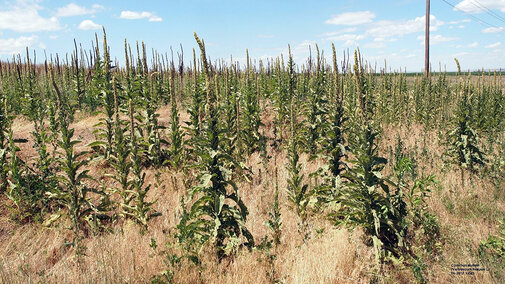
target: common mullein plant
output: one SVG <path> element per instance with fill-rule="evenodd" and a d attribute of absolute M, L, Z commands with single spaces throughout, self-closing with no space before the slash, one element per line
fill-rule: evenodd
<path fill-rule="evenodd" d="M 245 223 L 248 212 L 247 208 L 240 197 L 236 184 L 231 180 L 232 174 L 225 166 L 232 164 L 239 166 L 223 149 L 223 144 L 226 139 L 225 130 L 220 126 L 215 90 L 212 85 L 213 79 L 210 67 L 206 57 L 205 46 L 195 33 L 195 38 L 201 50 L 201 56 L 202 66 L 205 77 L 205 93 L 206 99 L 205 118 L 206 124 L 201 137 L 197 142 L 198 160 L 194 166 L 199 170 L 198 177 L 198 184 L 192 187 L 188 193 L 192 204 L 189 211 L 184 209 L 178 228 L 178 239 L 187 247 L 193 248 L 187 253 L 194 259 L 199 257 L 198 253 L 204 245 L 211 244 L 219 260 L 236 253 L 241 245 L 250 247 L 254 245 L 254 240 L 252 235 L 246 227 Z"/>
<path fill-rule="evenodd" d="M 121 119 L 120 114 L 119 99 L 118 90 L 116 86 L 116 80 L 114 76 L 113 79 L 115 110 L 113 155 L 111 156 L 110 163 L 115 172 L 109 176 L 118 183 L 118 187 L 113 189 L 114 192 L 117 192 L 120 197 L 120 209 L 119 216 L 124 217 L 128 217 L 127 210 L 134 196 L 131 191 L 132 183 L 132 179 L 130 178 L 130 174 L 132 166 L 130 155 L 131 151 L 129 143 L 129 137 L 125 134 L 129 128 L 125 125 L 129 122 Z"/>
<path fill-rule="evenodd" d="M 172 66 L 170 72 L 170 102 L 171 106 L 170 119 L 170 144 L 169 161 L 172 167 L 178 169 L 182 166 L 184 159 L 184 151 L 183 138 L 184 134 L 180 126 L 179 118 L 179 114 L 177 102 L 175 82 L 175 69 L 172 62 Z"/>
<path fill-rule="evenodd" d="M 89 160 L 84 157 L 89 153 L 85 151 L 79 152 L 75 152 L 75 146 L 81 142 L 73 138 L 75 129 L 70 127 L 72 109 L 68 104 L 67 100 L 60 91 L 58 86 L 54 78 L 54 70 L 51 68 L 50 74 L 52 83 L 56 94 L 59 129 L 60 130 L 58 144 L 58 156 L 56 161 L 61 171 L 57 176 L 59 183 L 58 187 L 47 193 L 49 197 L 68 209 L 68 215 L 72 225 L 70 229 L 73 231 L 73 240 L 71 244 L 75 249 L 75 253 L 79 256 L 83 254 L 85 248 L 81 243 L 86 223 L 91 229 L 100 230 L 102 227 L 102 222 L 110 217 L 108 215 L 110 202 L 109 197 L 103 190 L 91 187 L 86 183 L 93 178 L 88 175 L 89 170 L 85 169 Z M 91 194 L 95 194 L 100 197 L 96 203 L 92 200 Z"/>
<path fill-rule="evenodd" d="M 35 130 L 31 132 L 34 139 L 34 143 L 33 148 L 35 148 L 38 154 L 36 161 L 36 167 L 40 175 L 40 177 L 46 185 L 50 186 L 54 182 L 53 178 L 56 170 L 56 166 L 54 162 L 54 156 L 50 152 L 48 148 L 51 142 L 51 137 L 50 132 L 46 124 L 47 112 L 48 112 L 42 100 L 33 96 L 32 101 L 31 121 L 32 119 Z"/>
<path fill-rule="evenodd" d="M 274 105 L 276 113 L 277 114 L 275 118 L 274 125 L 278 131 L 278 139 L 273 142 L 277 144 L 283 141 L 284 133 L 286 122 L 289 121 L 289 110 L 291 91 L 288 86 L 293 86 L 295 78 L 291 78 L 289 73 L 285 72 L 281 72 L 280 61 L 276 58 L 273 73 L 273 82 L 275 85 L 275 89 L 273 95 Z"/>
<path fill-rule="evenodd" d="M 355 159 L 349 161 L 352 165 L 348 171 L 343 175 L 348 182 L 338 191 L 336 199 L 341 205 L 340 209 L 334 211 L 332 215 L 334 222 L 338 225 L 345 225 L 351 227 L 362 227 L 369 240 L 369 244 L 374 246 L 377 265 L 380 267 L 386 256 L 392 255 L 396 257 L 401 256 L 397 248 L 403 245 L 402 227 L 404 202 L 394 197 L 387 180 L 380 174 L 388 161 L 379 155 L 378 141 L 380 132 L 378 123 L 374 121 L 369 91 L 364 87 L 366 83 L 363 74 L 364 70 L 358 51 L 355 52 L 354 77 L 356 82 L 359 105 L 358 113 L 353 118 L 353 130 L 349 136 L 349 148 Z M 395 199 L 400 203 L 394 204 Z"/>
<path fill-rule="evenodd" d="M 146 150 L 144 154 L 149 162 L 149 164 L 155 167 L 158 167 L 162 165 L 165 159 L 165 154 L 162 148 L 162 144 L 167 144 L 167 142 L 161 138 L 161 134 L 160 133 L 165 127 L 159 124 L 159 114 L 157 113 L 158 103 L 156 95 L 150 83 L 153 76 L 158 76 L 160 73 L 153 73 L 149 74 L 149 70 L 147 64 L 147 59 L 145 45 L 142 41 L 142 61 L 139 61 L 142 67 L 140 73 L 141 77 L 139 86 L 140 96 L 144 110 L 142 115 L 143 121 L 142 125 L 143 131 L 143 145 Z"/>
<path fill-rule="evenodd" d="M 33 123 L 33 130 L 31 133 L 34 141 L 33 148 L 36 149 L 38 156 L 36 157 L 35 168 L 35 172 L 37 172 L 42 185 L 47 187 L 48 190 L 55 185 L 55 181 L 54 176 L 57 169 L 54 160 L 54 155 L 51 154 L 48 148 L 51 142 L 52 138 L 46 122 L 48 114 L 48 109 L 46 106 L 46 102 L 47 98 L 40 92 L 35 90 L 34 83 L 32 81 L 35 77 L 35 66 L 31 64 L 27 51 L 27 60 L 29 84 L 27 98 L 27 116 Z M 46 202 L 42 198 L 40 202 Z"/>
<path fill-rule="evenodd" d="M 86 101 L 86 82 L 84 74 L 84 68 L 79 60 L 79 53 L 76 40 L 74 39 L 75 52 L 72 55 L 72 68 L 73 74 L 72 80 L 74 87 L 73 91 L 77 99 L 78 106 L 79 110 L 83 108 Z M 82 49 L 81 52 L 82 55 Z"/>
<path fill-rule="evenodd" d="M 247 63 L 245 73 L 245 87 L 244 93 L 241 97 L 241 129 L 240 133 L 242 136 L 243 146 L 247 148 L 246 152 L 249 154 L 258 150 L 262 138 L 258 128 L 262 125 L 260 115 L 260 107 L 258 101 L 254 78 L 255 74 L 251 68 L 250 60 L 248 51 L 246 49 L 246 57 Z"/>
<path fill-rule="evenodd" d="M 347 119 L 344 107 L 344 91 L 342 79 L 339 74 L 335 49 L 334 45 L 332 45 L 333 57 L 333 87 L 330 95 L 327 113 L 327 119 L 323 124 L 326 131 L 326 136 L 323 143 L 325 150 L 322 155 L 328 162 L 315 174 L 322 175 L 323 180 L 322 184 L 317 187 L 317 197 L 319 202 L 326 203 L 330 202 L 334 199 L 336 192 L 340 186 L 342 175 L 345 171 L 347 167 L 345 160 L 347 154 L 348 148 L 346 144 L 344 133 L 348 130 L 346 126 Z"/>
<path fill-rule="evenodd" d="M 226 68 L 225 73 L 225 97 L 223 109 L 224 122 L 224 126 L 227 130 L 228 140 L 227 138 L 226 152 L 230 155 L 237 155 L 240 136 L 239 127 L 238 111 L 239 111 L 238 105 L 239 101 L 238 90 L 238 82 L 235 65 L 233 65 L 229 68 Z"/>
<path fill-rule="evenodd" d="M 344 160 L 346 153 L 345 139 L 344 134 L 347 130 L 345 125 L 347 120 L 344 107 L 344 93 L 343 84 L 339 75 L 336 53 L 334 45 L 332 43 L 333 59 L 334 83 L 333 92 L 330 99 L 330 105 L 328 109 L 328 118 L 329 118 L 327 127 L 328 131 L 327 135 L 330 136 L 326 142 L 329 147 L 327 153 L 330 166 L 330 171 L 334 177 L 340 176 L 345 170 L 345 165 Z"/>
<path fill-rule="evenodd" d="M 39 222 L 42 221 L 43 215 L 43 210 L 47 207 L 45 195 L 46 185 L 36 173 L 33 169 L 32 169 L 18 156 L 19 148 L 16 144 L 20 139 L 14 139 L 12 130 L 10 130 L 8 136 L 10 157 L 9 155 L 8 187 L 7 185 L 6 195 L 12 202 L 15 206 L 6 206 L 11 209 L 11 218 L 20 222 L 35 221 Z"/>
<path fill-rule="evenodd" d="M 189 131 L 192 137 L 199 137 L 201 133 L 202 127 L 203 104 L 205 99 L 202 90 L 202 86 L 206 83 L 202 83 L 200 74 L 197 69 L 197 58 L 195 53 L 195 49 L 193 49 L 193 68 L 191 74 L 192 78 L 191 104 L 188 110 L 187 110 L 190 116 L 190 120 L 191 121 L 187 122 Z"/>
<path fill-rule="evenodd" d="M 139 135 L 135 118 L 135 112 L 132 100 L 129 100 L 129 113 L 130 149 L 130 162 L 133 179 L 129 182 L 127 192 L 131 195 L 125 199 L 128 203 L 121 204 L 122 209 L 124 214 L 133 220 L 141 226 L 141 233 L 148 229 L 148 221 L 155 217 L 159 216 L 162 214 L 158 212 L 153 208 L 156 201 L 147 201 L 147 194 L 151 188 L 151 184 L 146 184 L 145 180 L 146 176 L 142 162 L 143 149 L 139 145 L 137 140 Z"/>
<path fill-rule="evenodd" d="M 7 103 L 3 102 L 1 113 L 6 113 L 1 121 L 5 123 L 4 127 L 9 127 L 7 138 L 4 131 L 1 138 L 9 145 L 3 144 L 2 148 L 3 152 L 0 157 L 7 168 L 3 174 L 3 180 L 6 184 L 6 196 L 13 202 L 14 206 L 7 205 L 11 210 L 13 219 L 22 222 L 36 219 L 41 222 L 42 212 L 46 204 L 44 196 L 45 188 L 45 184 L 30 166 L 18 156 L 19 148 L 17 144 L 21 142 L 25 143 L 28 139 L 22 138 L 15 139 L 11 127 L 13 117 L 9 118 L 7 114 Z M 36 102 L 40 98 L 40 94 L 35 90 L 35 71 L 27 53 L 25 84 L 25 93 L 23 98 L 26 104 L 24 111 L 32 121 L 36 120 L 36 108 L 42 104 Z M 21 76 L 18 72 L 19 80 L 21 80 Z"/>
<path fill-rule="evenodd" d="M 98 150 L 101 155 L 105 160 L 109 160 L 112 152 L 112 147 L 114 131 L 114 98 L 111 80 L 112 81 L 109 49 L 107 42 L 106 34 L 104 28 L 103 33 L 103 60 L 101 57 L 98 46 L 98 39 L 97 41 L 95 66 L 93 72 L 93 91 L 95 95 L 101 102 L 103 109 L 101 112 L 104 116 L 95 126 L 95 130 L 94 132 L 98 140 L 90 144 L 88 146 Z"/>
<path fill-rule="evenodd" d="M 306 239 L 308 237 L 307 226 L 306 222 L 308 215 L 308 207 L 311 195 L 312 194 L 309 189 L 309 185 L 304 183 L 304 175 L 301 173 L 302 169 L 299 153 L 301 148 L 300 145 L 301 138 L 300 133 L 301 128 L 298 121 L 298 117 L 296 114 L 299 109 L 297 108 L 298 102 L 295 92 L 291 84 L 297 84 L 294 80 L 290 82 L 291 103 L 290 108 L 290 135 L 287 146 L 288 156 L 288 162 L 286 166 L 289 174 L 289 177 L 287 183 L 287 195 L 291 205 L 294 209 L 299 218 L 299 229 Z M 288 72 L 289 72 L 291 78 L 294 78 L 294 63 L 290 48 L 289 46 Z"/>
<path fill-rule="evenodd" d="M 256 123 L 259 116 L 255 118 L 253 116 L 242 114 L 249 111 L 242 109 L 241 104 L 243 98 L 240 92 L 240 72 L 235 64 L 230 67 L 224 70 L 224 87 L 222 103 L 219 112 L 223 122 L 220 126 L 227 131 L 223 134 L 227 136 L 223 141 L 223 151 L 231 157 L 233 157 L 234 163 L 228 163 L 229 170 L 233 173 L 232 179 L 236 178 L 243 178 L 250 181 L 250 169 L 245 166 L 246 153 L 250 153 L 244 149 L 246 143 L 242 132 L 244 125 L 241 123 L 250 119 L 243 117 L 245 116 L 252 118 L 252 125 L 257 125 Z M 264 139 L 263 135 L 259 135 L 260 140 L 258 141 L 253 138 L 248 138 L 249 143 L 257 144 L 259 148 L 253 151 L 261 150 L 261 143 Z M 260 129 L 253 127 L 248 129 Z M 256 102 L 253 105 L 259 106 Z M 240 167 L 235 165 L 240 163 Z"/>
<path fill-rule="evenodd" d="M 0 91 L 0 177 L 1 181 L 0 186 L 0 192 L 4 192 L 6 189 L 8 184 L 7 180 L 8 166 L 8 162 L 7 158 L 9 146 L 8 135 L 12 121 L 12 117 L 8 113 L 7 99 L 5 95 Z"/>
<path fill-rule="evenodd" d="M 469 80 L 464 84 L 462 97 L 458 103 L 457 109 L 453 118 L 452 127 L 447 133 L 447 142 L 448 147 L 445 154 L 450 158 L 450 162 L 456 165 L 460 168 L 461 182 L 462 187 L 464 187 L 464 174 L 466 170 L 475 175 L 479 168 L 485 165 L 485 160 L 483 151 L 480 148 L 478 141 L 478 136 L 472 126 L 473 120 L 472 107 L 470 104 L 470 98 L 471 86 Z"/>
<path fill-rule="evenodd" d="M 26 202 L 32 201 L 34 200 L 27 200 L 25 192 L 26 181 L 23 176 L 24 174 L 24 168 L 23 166 L 24 162 L 19 158 L 17 153 L 20 151 L 19 147 L 15 145 L 12 130 L 9 130 L 8 136 L 10 155 L 9 175 L 9 179 L 8 181 L 9 185 L 6 192 L 6 195 L 13 203 L 17 212 L 16 212 L 18 216 L 25 213 L 25 209 Z M 23 220 L 24 216 L 15 218 L 19 220 Z"/>
<path fill-rule="evenodd" d="M 397 158 L 393 167 L 394 173 L 389 179 L 389 183 L 391 187 L 391 194 L 387 197 L 391 202 L 391 215 L 389 223 L 394 230 L 395 234 L 398 239 L 396 244 L 386 243 L 386 245 L 394 248 L 396 253 L 389 251 L 386 255 L 386 260 L 403 264 L 408 264 L 411 268 L 413 275 L 419 283 L 426 283 L 426 268 L 422 258 L 436 256 L 440 251 L 440 244 L 439 240 L 441 236 L 440 227 L 436 216 L 429 212 L 427 204 L 427 199 L 430 195 L 432 187 L 435 182 L 433 174 L 416 180 L 415 175 L 415 164 L 403 153 L 401 157 Z"/>
<path fill-rule="evenodd" d="M 186 163 L 190 163 L 189 161 L 197 161 L 196 145 L 198 140 L 201 139 L 203 128 L 204 110 L 205 96 L 204 92 L 205 86 L 204 78 L 197 68 L 199 63 L 194 47 L 193 49 L 193 61 L 192 68 L 190 72 L 191 80 L 185 80 L 188 82 L 189 102 L 186 111 L 189 116 L 189 120 L 184 122 L 185 126 L 182 128 L 188 137 L 184 144 L 185 148 Z"/>
<path fill-rule="evenodd" d="M 327 94 L 327 87 L 328 83 L 323 58 L 320 53 L 318 46 L 316 45 L 317 54 L 316 63 L 316 73 L 312 80 L 311 87 L 308 94 L 308 100 L 306 108 L 306 115 L 307 119 L 306 126 L 307 137 L 306 148 L 307 152 L 314 158 L 321 148 L 320 141 L 323 134 L 323 124 L 328 111 L 327 106 L 328 101 Z"/>
<path fill-rule="evenodd" d="M 272 203 L 270 212 L 268 213 L 269 217 L 267 224 L 268 228 L 271 230 L 273 243 L 276 247 L 281 244 L 281 240 L 282 218 L 280 210 L 279 193 L 278 174 L 278 170 L 279 169 L 275 168 L 274 175 L 275 180 L 274 183 L 274 198 Z"/>

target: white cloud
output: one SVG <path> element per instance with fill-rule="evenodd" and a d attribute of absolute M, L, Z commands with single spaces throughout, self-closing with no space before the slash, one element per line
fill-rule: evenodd
<path fill-rule="evenodd" d="M 56 17 L 46 18 L 42 16 L 37 12 L 42 8 L 34 2 L 28 2 L 18 1 L 15 6 L 7 10 L 0 11 L 0 30 L 11 30 L 17 32 L 27 32 L 48 31 L 52 31 L 61 29 L 60 23 Z"/>
<path fill-rule="evenodd" d="M 452 57 L 457 57 L 455 58 L 460 57 L 471 54 L 467 52 L 458 52 L 460 53 L 456 53 L 451 56 Z"/>
<path fill-rule="evenodd" d="M 424 16 L 409 20 L 395 21 L 381 21 L 375 22 L 373 26 L 367 30 L 367 34 L 369 34 L 377 38 L 387 38 L 395 36 L 402 36 L 410 34 L 424 31 L 425 25 L 425 16 Z M 430 15 L 430 31 L 437 31 L 440 26 L 444 25 L 444 22 L 437 19 L 434 15 Z"/>
<path fill-rule="evenodd" d="M 331 32 L 325 33 L 319 36 L 327 37 L 336 35 L 344 33 L 351 33 L 356 31 L 358 29 L 355 27 L 348 27 L 350 28 L 346 28 Z"/>
<path fill-rule="evenodd" d="M 380 37 L 376 37 L 378 38 L 374 38 L 374 42 L 394 42 L 398 40 L 395 38 L 388 38 L 388 39 Z"/>
<path fill-rule="evenodd" d="M 430 44 L 434 44 L 432 45 L 438 44 L 444 42 L 448 42 L 457 40 L 460 38 L 452 37 L 446 37 L 439 34 L 437 35 L 430 36 Z M 424 37 L 423 38 L 424 40 Z"/>
<path fill-rule="evenodd" d="M 352 31 L 343 34 L 339 31 L 324 34 L 327 40 L 334 41 L 342 41 L 344 46 L 357 46 L 359 41 L 369 37 L 374 37 L 373 41 L 364 45 L 364 47 L 373 48 L 382 48 L 386 46 L 386 42 L 393 42 L 398 40 L 398 38 L 409 34 L 422 33 L 425 27 L 425 16 L 423 16 L 408 20 L 386 21 L 379 21 L 375 22 L 362 34 L 353 34 L 352 32 L 358 30 L 354 27 L 350 28 Z M 457 40 L 457 38 L 449 37 L 445 37 L 441 35 L 432 35 L 430 38 L 432 44 Z M 434 15 L 430 15 L 430 20 L 431 24 L 430 31 L 436 31 L 446 23 L 437 19 Z M 467 22 L 465 19 L 459 22 Z M 424 37 L 418 37 L 424 39 Z"/>
<path fill-rule="evenodd" d="M 325 21 L 326 24 L 341 25 L 345 25 L 349 26 L 360 25 L 372 22 L 376 15 L 373 12 L 369 11 L 360 11 L 358 12 L 348 12 L 336 15 L 334 15 L 329 19 Z"/>
<path fill-rule="evenodd" d="M 458 38 L 452 37 L 446 37 L 439 34 L 435 35 L 430 35 L 430 43 L 431 45 L 435 45 L 444 42 L 448 42 L 458 40 Z M 422 45 L 424 45 L 424 41 L 425 37 L 423 36 L 418 36 L 417 39 L 420 40 Z"/>
<path fill-rule="evenodd" d="M 316 44 L 316 42 L 314 41 L 308 40 L 304 40 L 304 41 L 295 46 L 292 50 L 293 57 L 294 56 L 295 56 L 309 51 L 309 47 L 310 47 Z"/>
<path fill-rule="evenodd" d="M 371 42 L 364 45 L 365 48 L 371 48 L 373 49 L 378 48 L 382 48 L 386 47 L 386 44 L 383 42 L 377 42 L 373 41 L 375 42 Z"/>
<path fill-rule="evenodd" d="M 488 27 L 490 28 L 486 28 L 481 31 L 484 33 L 495 33 L 503 31 L 505 31 L 505 28 L 501 27 Z"/>
<path fill-rule="evenodd" d="M 90 20 L 84 20 L 79 24 L 78 28 L 82 30 L 94 30 L 101 29 L 102 27 L 101 25 L 97 24 Z"/>
<path fill-rule="evenodd" d="M 353 46 L 358 44 L 356 43 L 360 40 L 364 39 L 365 37 L 364 35 L 350 34 L 342 34 L 344 35 L 339 35 L 326 38 L 328 39 L 326 40 L 335 41 L 342 41 L 344 46 Z"/>
<path fill-rule="evenodd" d="M 139 19 L 147 18 L 151 17 L 152 14 L 149 12 L 142 12 L 126 11 L 122 11 L 119 18 L 132 20 Z"/>
<path fill-rule="evenodd" d="M 103 7 L 103 6 L 96 4 L 92 5 L 91 9 L 89 9 L 85 7 L 80 6 L 74 3 L 71 3 L 63 7 L 58 8 L 56 12 L 56 16 L 59 17 L 65 17 L 83 15 L 92 14 L 104 8 Z"/>
<path fill-rule="evenodd" d="M 163 20 L 161 17 L 157 16 L 151 16 L 148 21 L 151 22 L 162 22 Z"/>
<path fill-rule="evenodd" d="M 35 46 L 38 40 L 38 37 L 34 35 L 28 37 L 24 36 L 23 36 L 16 38 L 0 39 L 0 54 L 4 55 L 8 55 L 17 54 L 24 52 L 25 48 Z M 39 45 L 44 45 L 41 43 L 39 43 Z"/>
<path fill-rule="evenodd" d="M 462 1 L 456 5 L 454 10 L 466 12 L 464 13 L 471 13 L 475 14 L 484 12 L 488 11 L 483 7 L 485 7 L 492 10 L 500 10 L 501 12 L 505 12 L 505 1 L 503 0 L 481 0 L 477 1 L 473 0 L 464 0 Z"/>
<path fill-rule="evenodd" d="M 143 19 L 147 19 L 151 22 L 161 22 L 163 19 L 161 17 L 157 16 L 150 12 L 142 11 L 144 12 L 126 11 L 122 11 L 119 18 L 124 19 L 132 20 Z"/>
<path fill-rule="evenodd" d="M 463 23 L 468 23 L 472 21 L 469 19 L 462 19 L 464 20 L 452 21 L 448 22 L 449 25 L 455 25 Z"/>
<path fill-rule="evenodd" d="M 270 55 L 261 55 L 263 56 L 259 56 L 258 59 L 259 60 L 265 61 L 269 60 L 273 60 L 276 56 Z"/>
<path fill-rule="evenodd" d="M 312 40 L 305 40 L 295 45 L 291 45 L 291 52 L 295 62 L 301 62 L 307 59 L 309 55 L 309 50 L 312 46 L 312 51 L 313 53 L 315 49 L 314 46 L 316 42 Z M 278 48 L 281 54 L 288 55 L 288 48 L 287 46 L 282 48 Z"/>
<path fill-rule="evenodd" d="M 503 49 L 495 49 L 491 51 L 494 53 L 504 53 L 505 51 L 505 49 L 501 48 Z"/>
<path fill-rule="evenodd" d="M 473 48 L 478 47 L 479 43 L 478 42 L 474 42 L 470 44 L 469 43 L 468 47 Z"/>
<path fill-rule="evenodd" d="M 498 42 L 485 46 L 485 48 L 495 48 L 500 46 L 501 44 L 501 42 Z"/>

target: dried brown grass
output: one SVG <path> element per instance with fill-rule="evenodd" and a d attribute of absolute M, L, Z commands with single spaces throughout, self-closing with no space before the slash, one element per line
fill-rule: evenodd
<path fill-rule="evenodd" d="M 84 241 L 86 253 L 79 265 L 72 250 L 64 244 L 72 238 L 64 223 L 55 228 L 46 228 L 36 224 L 17 225 L 8 219 L 8 211 L 4 205 L 0 213 L 0 283 L 29 283 L 33 282 L 66 283 L 144 283 L 167 268 L 164 254 L 165 244 L 173 241 L 170 236 L 175 230 L 180 209 L 180 200 L 183 193 L 183 174 L 161 170 L 157 179 L 154 171 L 148 170 L 147 181 L 154 185 L 148 199 L 158 199 L 155 209 L 164 214 L 150 222 L 149 231 L 143 235 L 135 225 L 128 222 L 113 225 L 113 233 L 87 237 Z M 177 283 L 265 283 L 270 281 L 269 275 L 274 267 L 275 278 L 286 283 L 365 283 L 371 279 L 373 270 L 373 250 L 362 243 L 359 229 L 353 232 L 334 227 L 325 220 L 311 215 L 311 237 L 306 242 L 298 231 L 298 217 L 288 208 L 285 191 L 281 190 L 282 236 L 281 245 L 274 250 L 277 259 L 270 263 L 263 251 L 240 251 L 234 259 L 218 263 L 210 253 L 203 257 L 204 268 L 200 269 L 186 262 L 174 274 Z M 429 199 L 429 209 L 437 215 L 442 226 L 442 253 L 425 260 L 428 266 L 428 282 L 433 283 L 488 283 L 492 280 L 487 272 L 477 273 L 473 276 L 454 276 L 450 274 L 450 264 L 480 263 L 476 253 L 479 243 L 495 230 L 497 216 L 505 211 L 505 200 L 495 198 L 490 181 L 476 177 L 466 181 L 467 187 L 460 188 L 459 171 L 443 171 L 442 150 L 435 131 L 424 131 L 420 125 L 407 126 L 386 126 L 381 144 L 385 154 L 389 146 L 395 146 L 395 136 L 400 134 L 408 149 L 417 151 L 417 160 L 424 175 L 434 174 L 439 184 Z M 279 187 L 285 188 L 288 177 L 285 168 L 287 161 L 284 152 L 270 150 L 268 154 L 277 156 L 277 166 L 271 161 L 264 170 L 259 154 L 253 154 L 247 161 L 255 176 L 251 183 L 239 183 L 240 193 L 251 212 L 246 223 L 257 241 L 270 233 L 265 224 L 270 206 L 273 200 L 273 174 L 276 166 L 279 170 Z M 83 147 L 93 140 L 92 127 L 100 118 L 94 116 L 84 116 L 72 126 L 76 128 L 76 136 L 83 141 L 79 147 Z M 407 283 L 415 281 L 408 268 L 397 271 L 390 267 L 386 271 L 385 281 Z M 17 118 L 14 124 L 15 137 L 30 137 L 31 124 L 22 118 Z M 306 176 L 321 165 L 322 161 L 308 162 L 306 155 L 301 156 Z M 29 158 L 36 155 L 29 142 L 22 146 L 22 157 Z M 168 123 L 168 108 L 160 110 L 162 123 Z M 102 173 L 107 170 L 93 164 L 92 172 Z M 267 114 L 264 118 L 266 126 L 271 125 L 272 115 Z M 152 239 L 156 241 L 158 248 L 154 249 L 150 247 Z M 172 177 L 177 177 L 178 191 L 174 186 Z M 187 120 L 187 114 L 182 114 L 181 120 Z M 0 203 L 4 204 L 9 201 L 3 199 Z M 428 154 L 422 154 L 423 147 Z"/>

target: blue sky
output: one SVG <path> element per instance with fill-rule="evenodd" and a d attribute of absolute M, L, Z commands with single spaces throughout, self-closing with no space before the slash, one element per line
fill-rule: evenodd
<path fill-rule="evenodd" d="M 89 1 L 7 0 L 0 3 L 0 58 L 5 59 L 16 53 L 23 52 L 26 46 L 35 49 L 41 59 L 44 49 L 48 54 L 72 52 L 74 38 L 88 49 L 96 31 L 101 38 L 101 25 L 105 26 L 113 58 L 124 61 L 123 44 L 125 37 L 132 45 L 137 41 L 144 41 L 149 49 L 153 48 L 163 53 L 170 52 L 170 45 L 177 51 L 180 43 L 184 46 L 186 58 L 190 60 L 191 48 L 196 46 L 193 36 L 194 30 L 206 41 L 209 56 L 214 59 L 223 58 L 229 59 L 231 55 L 237 60 L 244 62 L 246 47 L 253 59 L 274 57 L 287 52 L 287 45 L 290 44 L 297 63 L 303 63 L 308 54 L 309 46 L 317 44 L 329 56 L 331 52 L 331 42 L 335 44 L 341 61 L 344 50 L 353 50 L 359 46 L 364 58 L 373 64 L 383 67 L 385 58 L 388 66 L 394 69 L 405 68 L 409 71 L 421 71 L 424 60 L 424 24 L 425 0 L 356 0 L 282 1 L 180 0 L 156 1 L 103 0 Z M 505 0 L 445 0 L 458 8 L 453 8 L 442 0 L 431 0 L 432 39 L 431 52 L 432 67 L 438 71 L 439 64 L 450 71 L 456 68 L 453 58 L 457 56 L 463 69 L 490 68 L 505 67 Z M 491 17 L 489 10 L 501 18 Z M 487 24 L 478 21 L 483 19 Z"/>

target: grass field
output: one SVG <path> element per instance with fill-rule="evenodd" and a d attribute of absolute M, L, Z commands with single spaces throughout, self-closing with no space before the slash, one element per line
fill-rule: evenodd
<path fill-rule="evenodd" d="M 499 73 L 437 73 L 426 79 L 422 74 L 388 73 L 371 69 L 357 50 L 354 58 L 322 58 L 319 51 L 303 65 L 295 65 L 290 54 L 253 65 L 248 56 L 246 66 L 223 61 L 207 62 L 204 43 L 194 34 L 201 50 L 195 52 L 192 67 L 155 53 L 148 59 L 143 43 L 134 50 L 125 42 L 126 66 L 112 68 L 105 35 L 92 53 L 77 49 L 66 60 L 55 58 L 35 66 L 28 56 L 2 63 L 0 77 L 0 171 L 0 283 L 438 283 L 502 283 L 505 279 L 505 211 L 505 162 L 503 74 Z"/>

